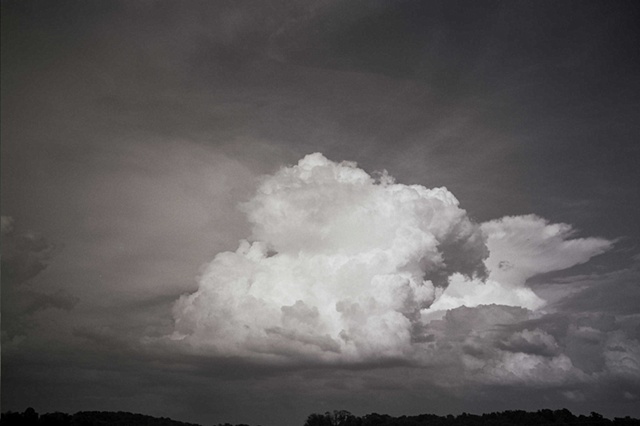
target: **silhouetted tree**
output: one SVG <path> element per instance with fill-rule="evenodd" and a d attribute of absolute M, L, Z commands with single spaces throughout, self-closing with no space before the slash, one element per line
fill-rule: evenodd
<path fill-rule="evenodd" d="M 356 426 L 357 422 L 357 418 L 352 414 L 348 411 L 344 410 L 335 410 L 329 414 L 329 412 L 325 413 L 325 416 L 328 416 L 331 426 Z"/>
<path fill-rule="evenodd" d="M 363 423 L 360 418 L 355 416 L 348 411 L 344 410 L 335 410 L 332 412 L 327 412 L 323 415 L 316 413 L 309 415 L 305 423 L 305 426 L 359 426 Z"/>
<path fill-rule="evenodd" d="M 41 415 L 39 419 L 38 426 L 71 426 L 71 420 L 72 416 L 68 414 L 59 412 L 49 413 Z"/>
<path fill-rule="evenodd" d="M 308 416 L 304 426 L 331 426 L 330 420 L 324 415 L 315 413 L 313 413 Z"/>
<path fill-rule="evenodd" d="M 4 426 L 17 426 L 21 424 L 23 418 L 21 413 L 8 411 L 8 412 L 2 414 L 1 419 L 0 417 L 0 422 Z"/>

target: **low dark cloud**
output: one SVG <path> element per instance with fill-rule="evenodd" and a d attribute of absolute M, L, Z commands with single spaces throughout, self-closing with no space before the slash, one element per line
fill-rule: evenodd
<path fill-rule="evenodd" d="M 558 309 L 573 312 L 598 312 L 616 315 L 632 315 L 636 312 L 636 308 L 640 302 L 638 291 L 640 287 L 640 264 L 637 260 L 627 268 L 610 273 L 568 277 L 553 285 L 557 287 L 570 285 L 579 289 L 570 298 L 564 299 L 558 303 Z"/>
<path fill-rule="evenodd" d="M 62 289 L 39 285 L 33 282 L 38 275 L 46 269 L 55 253 L 56 247 L 43 237 L 31 231 L 21 231 L 15 228 L 15 222 L 12 217 L 2 216 L 2 256 L 1 261 L 2 303 L 3 320 L 2 327 L 2 339 L 4 344 L 6 339 L 11 339 L 24 334 L 27 328 L 35 326 L 33 317 L 36 313 L 48 309 L 70 310 L 78 303 L 79 298 Z"/>
<path fill-rule="evenodd" d="M 41 236 L 29 231 L 20 233 L 14 229 L 14 220 L 12 217 L 2 216 L 2 281 L 9 286 L 18 286 L 32 279 L 46 268 L 53 254 L 55 247 Z"/>

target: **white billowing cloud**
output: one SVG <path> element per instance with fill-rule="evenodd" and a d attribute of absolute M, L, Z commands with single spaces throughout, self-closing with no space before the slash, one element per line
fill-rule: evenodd
<path fill-rule="evenodd" d="M 462 306 L 473 307 L 481 305 L 494 304 L 523 307 L 534 310 L 544 306 L 545 302 L 529 288 L 524 285 L 514 285 L 508 282 L 501 282 L 490 279 L 483 281 L 475 279 L 471 280 L 459 274 L 454 274 L 451 278 L 448 286 L 437 300 L 427 309 L 422 312 L 425 321 L 440 311 L 452 309 Z"/>
<path fill-rule="evenodd" d="M 577 368 L 556 335 L 540 327 L 518 325 L 539 320 L 544 302 L 525 284 L 528 278 L 540 273 L 568 268 L 610 248 L 611 242 L 594 238 L 569 239 L 573 234 L 569 225 L 551 224 L 536 216 L 507 217 L 480 225 L 473 223 L 448 189 L 396 184 L 385 172 L 376 180 L 351 162 L 335 163 L 317 153 L 264 178 L 254 197 L 240 207 L 252 225 L 251 242 L 242 240 L 237 251 L 220 253 L 203 271 L 197 292 L 182 296 L 174 307 L 175 330 L 171 340 L 198 353 L 222 356 L 237 356 L 264 362 L 367 363 L 392 359 L 427 365 L 447 365 L 458 379 L 505 384 L 528 382 L 559 384 L 568 379 L 581 380 L 583 372 Z"/>
<path fill-rule="evenodd" d="M 565 269 L 575 265 L 587 262 L 590 258 L 609 250 L 612 246 L 612 242 L 601 238 L 581 238 L 569 239 L 575 233 L 571 226 L 563 223 L 557 224 L 551 224 L 539 217 L 534 215 L 511 216 L 485 223 L 481 226 L 488 237 L 488 243 L 491 253 L 490 257 L 486 261 L 487 266 L 491 271 L 490 278 L 497 281 L 510 283 L 514 285 L 521 285 L 529 278 L 537 274 Z"/>
<path fill-rule="evenodd" d="M 483 283 L 458 275 L 453 276 L 448 287 L 439 299 L 423 314 L 427 315 L 435 311 L 455 308 L 459 306 L 475 306 L 492 303 L 536 309 L 542 307 L 545 302 L 526 286 L 526 280 L 538 274 L 565 269 L 586 262 L 591 258 L 612 248 L 612 242 L 601 238 L 580 238 L 570 239 L 575 233 L 569 224 L 552 224 L 534 214 L 525 216 L 510 216 L 487 222 L 482 224 L 482 229 L 487 237 L 487 244 L 490 254 L 485 263 L 490 277 Z"/>
<path fill-rule="evenodd" d="M 376 358 L 405 357 L 412 351 L 412 331 L 421 311 L 434 301 L 438 286 L 446 286 L 448 275 L 457 272 L 472 277 L 485 275 L 483 260 L 488 254 L 481 228 L 470 221 L 454 196 L 444 188 L 428 189 L 421 186 L 396 184 L 385 173 L 378 181 L 352 163 L 335 163 L 318 154 L 305 156 L 296 166 L 284 168 L 263 180 L 254 198 L 242 206 L 253 227 L 252 244 L 244 240 L 237 251 L 220 253 L 203 272 L 198 292 L 182 297 L 175 306 L 176 336 L 199 348 L 219 354 L 309 357 L 313 359 L 353 361 Z"/>

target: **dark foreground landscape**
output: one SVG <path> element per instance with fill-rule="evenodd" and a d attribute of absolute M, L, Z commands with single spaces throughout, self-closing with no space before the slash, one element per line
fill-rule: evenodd
<path fill-rule="evenodd" d="M 478 415 L 464 413 L 457 416 L 452 415 L 442 416 L 428 414 L 395 417 L 383 414 L 374 413 L 362 416 L 356 416 L 344 410 L 309 415 L 303 426 L 446 426 L 481 425 L 485 426 L 522 425 L 640 425 L 640 419 L 628 417 L 608 419 L 593 411 L 589 416 L 581 415 L 576 416 L 567 409 L 557 410 L 544 409 L 533 412 L 514 410 Z M 33 408 L 28 408 L 23 413 L 9 412 L 1 414 L 0 425 L 8 426 L 111 426 L 204 426 L 197 424 L 177 421 L 164 417 L 156 417 L 126 412 L 112 412 L 96 411 L 78 412 L 73 415 L 59 412 L 49 413 L 39 415 Z M 234 426 L 229 423 L 214 423 L 213 426 Z M 235 426 L 249 426 L 244 423 Z"/>

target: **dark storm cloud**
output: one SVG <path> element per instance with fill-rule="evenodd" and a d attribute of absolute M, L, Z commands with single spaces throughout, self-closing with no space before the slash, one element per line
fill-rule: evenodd
<path fill-rule="evenodd" d="M 610 200 L 623 194 L 637 208 L 639 202 L 637 194 L 627 183 L 639 179 L 635 162 L 639 154 L 630 141 L 638 131 L 637 123 L 631 117 L 638 114 L 637 98 L 640 90 L 636 76 L 640 68 L 636 46 L 639 39 L 635 22 L 638 16 L 638 8 L 630 2 L 589 2 L 578 7 L 570 2 L 541 5 L 455 1 L 451 2 L 349 2 L 327 7 L 305 25 L 292 29 L 290 57 L 293 61 L 324 67 L 399 77 L 411 82 L 407 88 L 410 97 L 416 81 L 420 81 L 429 93 L 428 102 L 451 120 L 460 117 L 440 145 L 444 154 L 452 152 L 457 163 L 466 162 L 457 155 L 461 149 L 474 151 L 481 145 L 482 164 L 490 164 L 493 154 L 505 158 L 499 169 L 503 176 L 521 180 L 528 187 L 529 207 L 546 216 L 548 210 L 561 215 L 571 202 L 600 197 Z M 369 121 L 370 138 L 384 137 L 405 150 L 419 134 L 431 147 L 443 121 L 441 116 L 435 116 L 435 126 L 428 118 L 432 110 L 423 104 L 421 115 L 410 121 L 408 116 L 396 127 L 388 115 L 383 118 L 381 127 Z M 487 179 L 493 178 L 490 170 L 478 170 L 479 164 L 464 164 Z M 465 200 L 473 189 L 449 186 Z M 573 217 L 591 214 L 577 209 L 571 212 Z M 500 149 L 504 138 L 510 139 L 508 150 Z M 585 222 L 594 227 L 596 220 L 587 217 Z M 494 188 L 509 189 L 492 180 Z M 598 225 L 607 230 L 614 224 Z M 554 195 L 559 199 L 548 205 Z M 450 178 L 446 185 L 456 185 Z M 613 164 L 618 172 L 610 173 Z M 483 139 L 483 130 L 490 132 Z"/>
<path fill-rule="evenodd" d="M 49 308 L 70 311 L 80 300 L 63 289 L 43 285 L 33 282 L 38 275 L 48 267 L 56 249 L 54 245 L 49 242 L 43 237 L 31 231 L 23 231 L 15 227 L 15 222 L 13 218 L 6 216 L 2 216 L 2 250 L 1 267 L 3 328 L 2 333 L 3 345 L 9 342 L 5 339 L 11 339 L 18 335 L 24 334 L 27 328 L 34 326 L 33 315 Z"/>
<path fill-rule="evenodd" d="M 2 215 L 16 217 L 16 226 L 41 232 L 44 238 L 19 232 L 3 238 L 3 408 L 22 410 L 30 404 L 40 411 L 95 409 L 140 411 L 207 423 L 227 421 L 268 424 L 301 424 L 308 413 L 344 407 L 358 413 L 386 411 L 393 413 L 483 411 L 551 406 L 616 415 L 632 414 L 640 394 L 638 374 L 637 268 L 631 259 L 638 247 L 638 97 L 638 4 L 621 0 L 578 3 L 252 1 L 214 2 L 2 2 Z M 446 185 L 470 217 L 481 223 L 507 215 L 539 214 L 551 228 L 561 222 L 573 225 L 570 241 L 584 236 L 588 248 L 575 255 L 583 264 L 520 283 L 500 303 L 547 300 L 547 307 L 534 311 L 514 306 L 456 307 L 411 332 L 410 344 L 423 347 L 431 362 L 418 367 L 404 359 L 337 366 L 315 365 L 302 358 L 292 365 L 270 366 L 235 357 L 224 359 L 156 343 L 174 330 L 173 302 L 181 293 L 197 291 L 199 267 L 250 234 L 249 225 L 236 206 L 252 197 L 258 175 L 269 174 L 313 152 L 321 152 L 334 161 L 353 160 L 366 172 L 385 169 L 401 183 L 434 187 Z M 314 318 L 313 306 L 292 303 L 275 312 L 286 320 L 284 326 L 269 329 L 285 345 L 308 338 L 284 328 Z M 471 244 L 470 256 L 453 256 L 465 245 L 462 239 L 444 248 L 448 271 L 474 272 L 486 253 Z M 468 293 L 449 294 L 451 301 L 471 303 L 507 290 L 487 281 L 469 301 Z M 29 321 L 12 340 L 4 339 L 16 312 Z M 523 233 L 516 247 L 502 248 L 502 253 L 536 254 Z M 538 272 L 556 260 L 537 256 Z M 316 347 L 336 348 L 328 340 L 315 336 Z M 18 255 L 9 238 L 25 237 Z M 615 240 L 610 253 L 587 259 Z M 472 285 L 459 279 L 450 291 Z"/>
<path fill-rule="evenodd" d="M 559 302 L 558 310 L 574 312 L 586 311 L 591 312 L 602 312 L 617 315 L 631 315 L 637 312 L 637 307 L 640 302 L 640 294 L 638 290 L 640 286 L 640 264 L 637 260 L 628 268 L 606 274 L 595 274 L 588 276 L 575 276 L 566 278 L 554 287 L 570 284 L 581 289 L 570 297 Z"/>
<path fill-rule="evenodd" d="M 33 278 L 46 268 L 53 254 L 54 246 L 41 236 L 29 231 L 20 233 L 14 229 L 14 219 L 6 216 L 2 216 L 2 280 L 6 285 L 15 286 L 22 284 Z"/>

